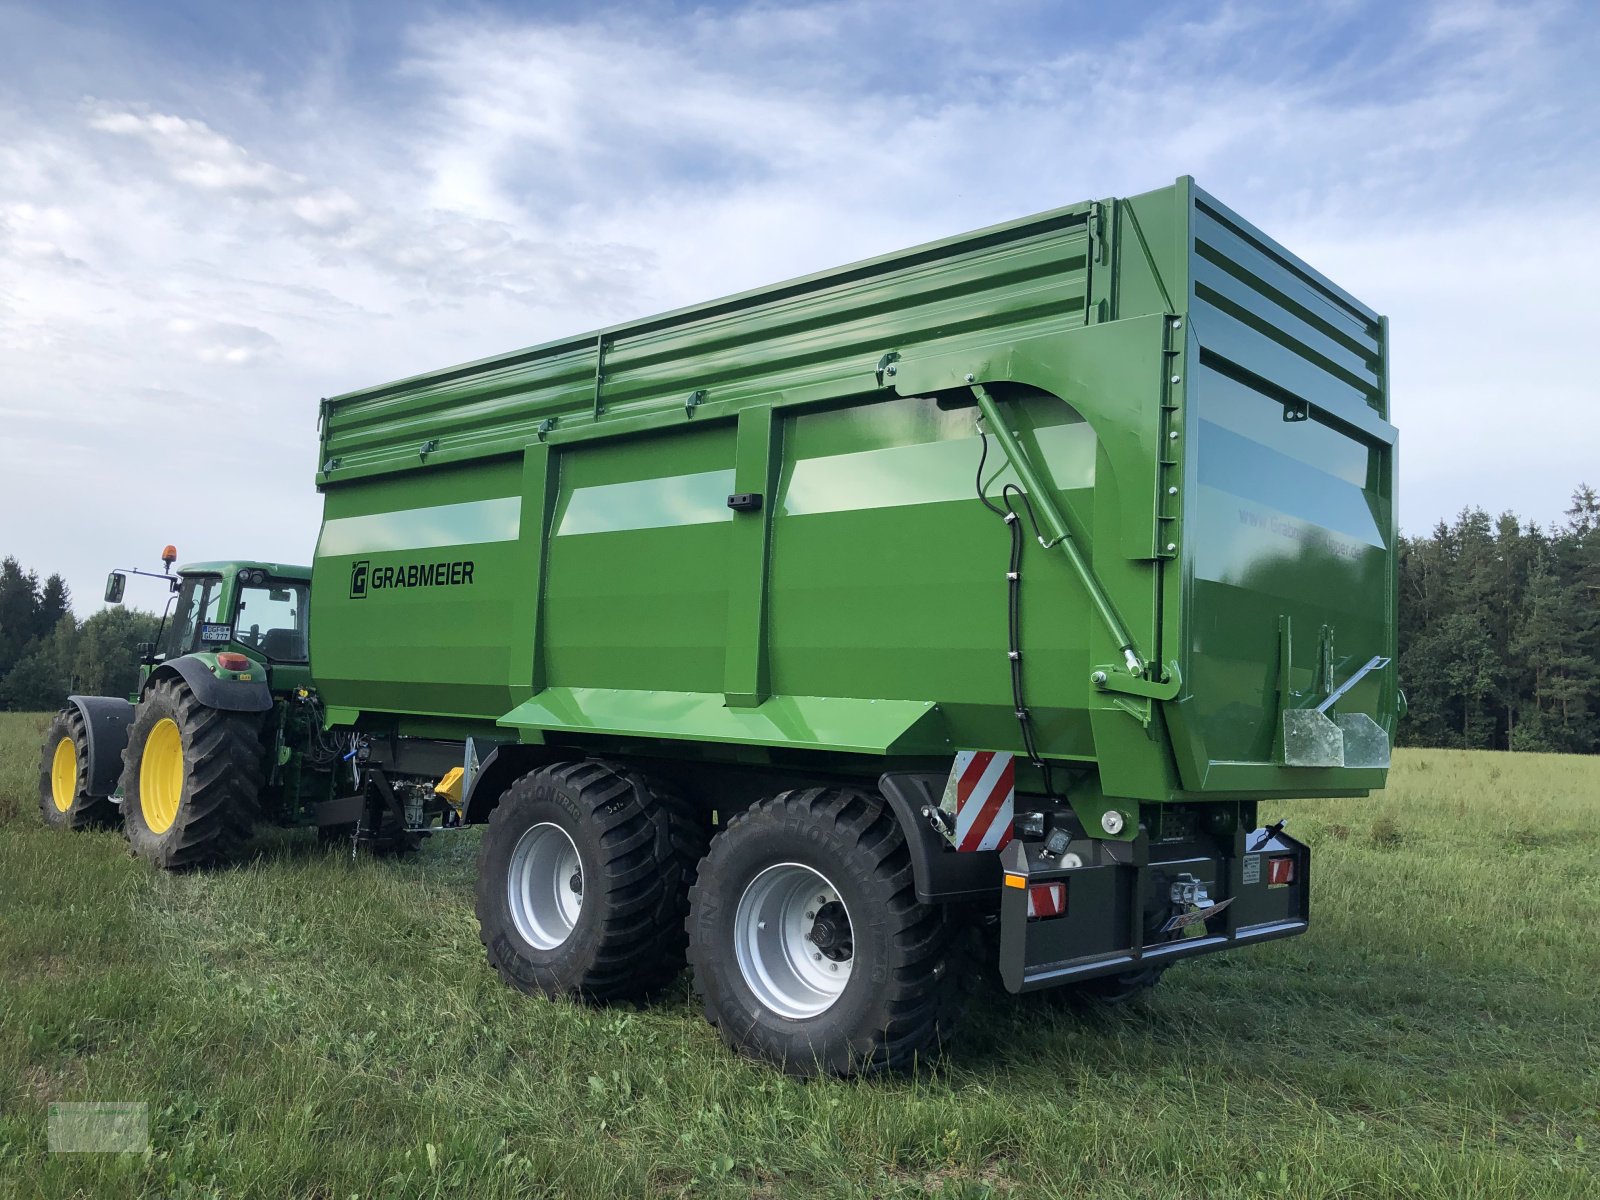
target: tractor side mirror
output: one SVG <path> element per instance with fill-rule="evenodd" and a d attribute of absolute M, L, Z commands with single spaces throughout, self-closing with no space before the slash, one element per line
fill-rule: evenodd
<path fill-rule="evenodd" d="M 104 598 L 106 603 L 113 604 L 121 602 L 125 593 L 126 579 L 124 574 L 114 570 L 108 576 Z"/>

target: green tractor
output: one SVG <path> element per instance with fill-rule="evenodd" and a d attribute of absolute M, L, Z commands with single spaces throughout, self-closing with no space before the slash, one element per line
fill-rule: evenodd
<path fill-rule="evenodd" d="M 344 782 L 359 791 L 358 738 L 325 730 L 321 704 L 311 686 L 308 631 L 309 567 L 251 561 L 200 562 L 172 570 L 177 553 L 170 545 L 163 553 L 163 573 L 121 569 L 109 575 L 105 601 L 121 602 L 129 574 L 160 580 L 171 590 L 157 641 L 142 647 L 139 690 L 132 698 L 73 695 L 49 727 L 42 749 L 39 804 L 47 824 L 79 830 L 121 823 L 135 853 L 164 868 L 180 870 L 229 860 L 261 820 L 287 825 L 322 824 L 331 832 L 346 833 L 359 826 L 362 804 L 329 805 Z"/>

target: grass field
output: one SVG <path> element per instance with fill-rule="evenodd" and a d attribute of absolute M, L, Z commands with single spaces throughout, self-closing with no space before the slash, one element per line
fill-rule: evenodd
<path fill-rule="evenodd" d="M 1292 802 L 1275 808 L 1314 849 L 1314 923 L 1308 936 L 1175 967 L 1146 1003 L 1086 1017 L 1036 999 L 986 1002 L 951 1059 L 915 1077 L 866 1082 L 797 1082 L 731 1058 L 689 1002 L 686 984 L 650 1009 L 596 1009 L 530 1000 L 502 988 L 483 962 L 469 900 L 476 832 L 439 837 L 411 860 L 350 862 L 301 834 L 268 836 L 248 866 L 185 877 L 161 876 L 130 857 L 119 834 L 51 834 L 37 822 L 35 770 L 43 717 L 0 714 L 0 1195 L 595 1196 L 633 1195 L 1287 1197 L 1600 1197 L 1600 760 L 1445 752 L 1403 752 L 1385 795 L 1365 802 Z M 45 1112 L 51 1100 L 146 1101 L 152 1146 L 146 1156 L 47 1154 Z"/>

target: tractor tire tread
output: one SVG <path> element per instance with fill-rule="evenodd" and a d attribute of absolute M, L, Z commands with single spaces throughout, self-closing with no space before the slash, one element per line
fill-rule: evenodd
<path fill-rule="evenodd" d="M 166 870 L 187 870 L 232 861 L 250 838 L 258 818 L 262 767 L 259 716 L 210 708 L 201 702 L 182 680 L 170 679 L 153 684 L 137 707 L 124 754 L 122 789 L 127 809 L 125 827 L 133 850 Z M 139 809 L 138 779 L 143 749 L 149 732 L 160 719 L 170 716 L 178 726 L 185 745 L 183 797 L 173 825 L 160 835 L 150 832 Z"/>
<path fill-rule="evenodd" d="M 41 778 L 39 800 L 42 814 L 47 824 L 75 831 L 114 827 L 120 820 L 120 808 L 110 796 L 91 796 L 84 791 L 84 784 L 89 778 L 87 727 L 77 706 L 69 705 L 58 712 L 47 728 L 41 748 Z M 54 750 L 63 737 L 71 738 L 76 754 L 77 790 L 72 804 L 65 814 L 54 806 L 51 782 Z"/>

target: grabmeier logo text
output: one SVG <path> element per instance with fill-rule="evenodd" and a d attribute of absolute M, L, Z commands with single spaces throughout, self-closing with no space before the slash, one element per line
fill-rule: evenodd
<path fill-rule="evenodd" d="M 446 587 L 469 586 L 474 582 L 475 563 L 471 560 L 462 560 L 373 566 L 369 560 L 358 560 L 351 565 L 350 599 L 364 599 L 373 591 L 390 591 L 421 587 Z"/>

